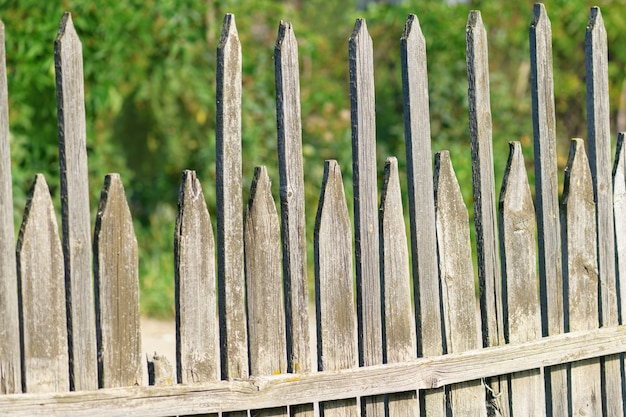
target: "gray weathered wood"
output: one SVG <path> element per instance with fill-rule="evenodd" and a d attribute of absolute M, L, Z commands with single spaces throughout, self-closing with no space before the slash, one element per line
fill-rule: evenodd
<path fill-rule="evenodd" d="M 316 218 L 314 239 L 317 336 L 318 371 L 328 371 L 353 368 L 358 366 L 352 272 L 353 274 L 351 231 L 350 221 L 345 197 L 340 168 L 336 161 L 326 161 L 321 194 Z M 355 398 L 331 403 L 320 403 L 324 416 L 359 416 Z"/>
<path fill-rule="evenodd" d="M 241 126 L 241 75 L 242 55 L 234 15 L 228 13 L 224 19 L 221 37 L 217 50 L 217 110 L 216 141 L 217 219 L 218 275 L 221 359 L 222 378 L 244 378 L 248 376 L 248 365 L 244 275 L 243 246 Z"/>
<path fill-rule="evenodd" d="M 526 342 L 541 338 L 541 321 L 537 282 L 535 236 L 536 232 L 535 219 L 535 212 L 525 167 L 520 142 L 511 142 L 509 158 L 503 181 L 499 204 L 500 230 L 500 238 L 503 273 L 503 288 L 505 329 L 508 343 Z M 545 399 L 544 380 L 541 369 L 533 369 L 510 376 L 510 395 L 511 415 L 538 416 L 545 415 Z"/>
<path fill-rule="evenodd" d="M 415 317 L 412 304 L 408 249 L 402 203 L 401 191 L 398 173 L 398 162 L 395 156 L 387 159 L 385 166 L 385 173 L 381 196 L 380 215 L 382 288 L 383 310 L 383 358 L 385 363 L 395 363 L 416 358 L 416 342 Z M 389 417 L 419 416 L 419 402 L 415 391 L 405 393 L 390 395 L 388 399 Z"/>
<path fill-rule="evenodd" d="M 298 46 L 291 23 L 280 22 L 274 54 L 275 66 L 277 122 L 282 230 L 284 279 L 286 312 L 287 336 L 288 368 L 289 372 L 305 372 L 311 370 L 311 361 L 309 347 L 309 332 L 307 270 L 305 221 L 305 195 L 303 170 L 302 137 L 298 56 Z"/>
<path fill-rule="evenodd" d="M 64 279 L 63 274 L 63 257 L 56 218 L 49 190 L 43 175 L 37 174 L 27 200 L 24 216 L 17 241 L 17 272 L 20 297 L 19 307 L 22 354 L 22 391 L 36 393 L 68 391 L 70 387 L 68 367 L 69 363 L 67 347 L 67 338 Z"/>
<path fill-rule="evenodd" d="M 84 100 L 82 46 L 74 28 L 70 13 L 64 13 L 55 42 L 55 59 L 61 196 L 64 262 L 68 309 L 68 322 L 70 366 L 70 381 L 72 389 L 85 390 L 97 388 L 97 366 L 95 316 L 91 252 L 91 236 L 86 141 L 86 130 Z"/>
<path fill-rule="evenodd" d="M 170 387 L 142 387 L 103 389 L 98 391 L 23 395 L 19 394 L 0 396 L 0 412 L 14 416 L 50 416 L 54 410 L 61 416 L 92 416 L 96 414 L 111 416 L 160 416 L 230 411 L 256 407 L 266 408 L 317 401 L 331 401 L 363 395 L 374 395 L 437 387 L 503 374 L 511 373 L 622 352 L 626 343 L 626 325 L 596 329 L 592 331 L 562 334 L 524 343 L 506 345 L 461 353 L 416 359 L 402 363 L 371 366 L 339 371 L 303 374 L 283 374 L 274 376 L 191 385 L 177 385 Z"/>
<path fill-rule="evenodd" d="M 585 50 L 589 151 L 589 159 L 593 184 L 594 197 L 596 202 L 598 259 L 598 268 L 600 284 L 600 325 L 605 326 L 615 325 L 619 322 L 618 313 L 615 262 L 615 248 L 612 186 L 610 121 L 608 75 L 608 56 L 607 35 L 599 7 L 591 8 L 585 39 Z M 606 411 L 610 416 L 623 416 L 623 391 L 619 357 L 602 358 L 602 363 L 605 381 L 603 395 Z"/>
<path fill-rule="evenodd" d="M 273 375 L 287 372 L 285 321 L 282 278 L 280 232 L 278 216 L 270 188 L 271 184 L 265 166 L 255 168 L 244 226 L 245 256 L 245 269 L 247 301 L 250 375 Z M 254 416 L 274 416 L 287 415 L 287 408 L 253 411 Z"/>
<path fill-rule="evenodd" d="M 474 210 L 474 220 L 476 232 L 476 249 L 477 255 L 483 346 L 495 346 L 504 343 L 504 332 L 502 304 L 501 272 L 498 255 L 498 240 L 496 216 L 496 203 L 492 145 L 492 121 L 490 103 L 488 54 L 487 34 L 479 11 L 470 11 L 466 28 L 466 54 L 468 81 L 469 126 L 472 160 L 472 175 Z M 489 410 L 495 415 L 509 415 L 506 411 L 508 401 L 507 384 L 505 380 L 495 379 L 486 382 L 490 388 L 487 392 Z"/>
<path fill-rule="evenodd" d="M 215 260 L 213 231 L 201 184 L 194 171 L 185 170 L 182 175 L 178 201 L 178 213 L 174 238 L 175 286 L 176 312 L 176 355 L 177 379 L 179 383 L 192 383 L 214 381 L 220 379 L 219 350 L 218 344 L 219 332 L 216 311 L 217 302 L 215 286 Z"/>
<path fill-rule="evenodd" d="M 165 356 L 159 355 L 155 352 L 151 358 L 147 356 L 147 361 L 149 385 L 165 386 L 163 385 L 173 385 L 174 380 L 172 366 Z"/>
<path fill-rule="evenodd" d="M 417 346 L 418 356 L 429 356 L 442 354 L 442 345 L 436 241 L 432 162 L 430 129 L 426 50 L 425 42 L 417 17 L 409 14 L 401 40 L 401 57 L 404 105 L 405 142 L 407 158 L 408 189 L 414 287 L 417 333 Z M 445 417 L 445 398 L 443 390 L 424 392 L 425 409 L 433 416 Z"/>
<path fill-rule="evenodd" d="M 355 246 L 359 359 L 360 367 L 382 363 L 382 340 L 379 235 L 378 226 L 378 198 L 376 156 L 375 100 L 374 95 L 373 51 L 372 42 L 364 19 L 357 19 L 353 32 L 349 40 L 349 63 L 352 133 Z M 370 417 L 384 416 L 384 398 L 362 398 L 363 413 Z"/>
<path fill-rule="evenodd" d="M 613 170 L 613 196 L 616 248 L 616 271 L 620 289 L 619 298 L 621 303 L 622 321 L 626 310 L 626 208 L 626 150 L 625 146 L 626 133 L 620 132 L 617 139 L 615 160 Z"/>
<path fill-rule="evenodd" d="M 561 250 L 559 216 L 556 144 L 556 130 L 552 60 L 552 38 L 550 22 L 543 4 L 535 4 L 530 29 L 531 90 L 532 94 L 532 107 L 537 205 L 538 243 L 540 289 L 542 311 L 542 331 L 544 336 L 560 333 L 564 331 Z M 567 385 L 565 368 L 545 370 L 552 391 L 547 394 L 548 414 L 564 417 L 567 413 Z"/>
<path fill-rule="evenodd" d="M 435 162 L 434 181 L 436 220 L 437 243 L 440 272 L 440 284 L 442 297 L 443 325 L 445 332 L 445 353 L 457 353 L 480 348 L 480 338 L 477 331 L 474 278 L 471 254 L 468 213 L 450 159 L 448 151 L 436 153 Z M 449 402 L 451 414 L 461 416 L 488 416 L 485 401 L 486 394 L 481 382 L 477 380 L 455 385 L 449 388 Z"/>
<path fill-rule="evenodd" d="M 598 304 L 598 270 L 596 240 L 595 205 L 589 164 L 584 148 L 583 139 L 574 139 L 571 143 L 569 158 L 565 171 L 564 189 L 561 206 L 564 257 L 563 270 L 565 293 L 564 303 L 566 310 L 565 330 L 575 332 L 595 329 L 599 327 Z M 600 359 L 592 359 L 587 361 L 572 363 L 570 371 L 571 388 L 570 397 L 570 404 L 573 414 L 579 416 L 602 416 Z"/>
<path fill-rule="evenodd" d="M 142 366 L 139 297 L 138 250 L 131 214 L 119 174 L 108 174 L 105 179 L 97 214 L 94 235 L 94 269 L 95 277 L 99 386 L 107 388 L 125 386 L 142 385 Z"/>
<path fill-rule="evenodd" d="M 14 231 L 11 168 L 9 137 L 9 122 L 7 81 L 5 51 L 4 25 L 0 20 L 0 394 L 15 393 L 21 390 L 20 354 L 16 265 L 14 245 L 15 237 Z"/>

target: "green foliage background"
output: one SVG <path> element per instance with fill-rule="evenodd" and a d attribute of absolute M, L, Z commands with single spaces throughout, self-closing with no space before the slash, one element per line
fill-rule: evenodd
<path fill-rule="evenodd" d="M 470 4 L 448 5 L 442 0 L 411 0 L 397 6 L 374 2 L 367 10 L 356 11 L 350 2 L 254 0 L 143 0 L 58 1 L 0 0 L 0 17 L 5 23 L 16 222 L 18 226 L 31 180 L 36 172 L 45 173 L 54 197 L 58 200 L 58 163 L 53 45 L 62 12 L 69 10 L 83 45 L 91 198 L 91 205 L 95 210 L 104 174 L 119 171 L 125 184 L 139 242 L 142 313 L 165 317 L 173 315 L 173 235 L 179 179 L 182 169 L 195 169 L 202 181 L 210 212 L 215 217 L 215 83 L 216 49 L 224 13 L 235 13 L 243 50 L 243 122 L 244 184 L 249 184 L 255 165 L 267 164 L 271 177 L 278 183 L 277 169 L 273 50 L 279 19 L 293 22 L 299 44 L 305 168 L 309 221 L 308 238 L 312 249 L 312 225 L 322 177 L 324 159 L 337 159 L 342 166 L 348 198 L 351 203 L 351 158 L 347 44 L 356 17 L 365 17 L 374 43 L 379 168 L 387 155 L 398 155 L 402 169 L 405 161 L 399 43 L 407 13 L 417 14 L 427 42 L 433 150 L 449 149 L 467 202 L 471 205 L 471 169 L 467 115 L 467 89 L 465 55 L 465 27 L 469 9 L 480 9 L 488 32 L 496 173 L 498 187 L 508 153 L 508 141 L 520 140 L 531 168 L 532 152 L 532 130 L 530 106 L 528 29 L 533 2 L 498 2 L 475 0 Z M 570 137 L 586 137 L 584 39 L 590 4 L 580 0 L 554 0 L 545 4 L 552 21 L 559 164 L 564 167 Z M 626 47 L 626 0 L 596 1 L 601 6 L 609 38 L 609 71 L 613 120 L 625 109 Z"/>

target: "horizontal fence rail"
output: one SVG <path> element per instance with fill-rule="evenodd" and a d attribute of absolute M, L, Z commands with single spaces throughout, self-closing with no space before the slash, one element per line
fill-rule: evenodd
<path fill-rule="evenodd" d="M 292 25 L 281 21 L 275 46 L 276 114 L 280 206 L 278 211 L 267 167 L 256 167 L 246 206 L 243 201 L 241 109 L 242 87 L 242 52 L 234 15 L 226 14 L 217 51 L 216 174 L 217 206 L 215 234 L 199 178 L 192 169 L 182 172 L 174 237 L 176 324 L 176 358 L 167 358 L 155 353 L 148 358 L 149 387 L 142 380 L 137 239 L 120 175 L 107 174 L 92 230 L 88 189 L 81 43 L 68 13 L 63 16 L 55 44 L 61 187 L 61 235 L 44 175 L 35 175 L 15 250 L 5 242 L 13 242 L 12 205 L 0 200 L 0 414 L 16 416 L 141 416 L 201 415 L 256 416 L 510 416 L 624 416 L 622 353 L 626 352 L 626 329 L 620 315 L 626 302 L 626 288 L 618 279 L 626 274 L 626 173 L 624 133 L 618 135 L 614 163 L 611 155 L 607 40 L 600 9 L 592 7 L 584 41 L 587 78 L 588 148 L 582 139 L 572 139 L 562 195 L 559 200 L 551 25 L 544 5 L 534 5 L 529 31 L 536 185 L 534 200 L 520 142 L 512 142 L 501 190 L 495 188 L 489 84 L 487 32 L 478 11 L 471 11 L 466 28 L 469 122 L 478 277 L 474 277 L 469 217 L 449 151 L 431 151 L 426 45 L 417 16 L 409 15 L 400 40 L 407 178 L 401 178 L 397 157 L 387 157 L 380 187 L 377 181 L 373 43 L 365 21 L 358 18 L 348 44 L 352 130 L 352 196 L 346 195 L 341 167 L 336 160 L 326 160 L 317 210 L 305 206 L 298 45 Z M 4 28 L 0 27 L 0 191 L 11 196 Z M 314 279 L 307 276 L 306 218 L 316 218 L 312 238 Z M 314 313 L 309 314 L 309 280 L 315 285 Z M 409 207 L 402 207 L 405 180 Z M 348 197 L 354 198 L 354 213 L 348 211 Z"/>

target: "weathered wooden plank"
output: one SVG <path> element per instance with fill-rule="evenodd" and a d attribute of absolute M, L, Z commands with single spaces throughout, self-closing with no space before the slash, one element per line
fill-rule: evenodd
<path fill-rule="evenodd" d="M 340 168 L 336 161 L 326 161 L 324 176 L 315 225 L 314 238 L 317 338 L 318 371 L 333 371 L 358 367 L 353 294 L 351 228 Z M 355 416 L 359 415 L 355 399 L 345 395 L 344 400 L 331 403 L 319 403 L 324 416 Z"/>
<path fill-rule="evenodd" d="M 355 241 L 359 366 L 367 366 L 382 363 L 382 339 L 379 238 L 378 223 L 378 198 L 376 156 L 376 140 L 373 53 L 372 41 L 364 19 L 357 19 L 353 32 L 349 40 L 349 63 L 352 133 Z M 362 411 L 368 416 L 384 416 L 384 398 L 362 398 Z"/>
<path fill-rule="evenodd" d="M 500 230 L 500 237 L 503 273 L 503 287 L 505 330 L 508 343 L 526 342 L 541 338 L 541 322 L 537 283 L 535 236 L 535 212 L 525 167 L 520 142 L 512 142 L 503 181 L 499 204 Z M 512 415 L 538 416 L 545 415 L 545 399 L 544 380 L 541 369 L 535 369 L 511 375 L 510 382 L 509 402 Z"/>
<path fill-rule="evenodd" d="M 495 346 L 504 343 L 504 330 L 502 304 L 501 272 L 498 254 L 498 239 L 496 217 L 496 204 L 493 155 L 492 146 L 492 121 L 490 103 L 488 53 L 487 34 L 479 11 L 470 11 L 466 28 L 466 56 L 468 80 L 469 127 L 471 143 L 474 219 L 476 234 L 476 245 L 483 346 Z M 489 411 L 495 415 L 509 415 L 505 412 L 508 402 L 507 384 L 505 380 L 496 379 L 485 382 L 491 387 L 487 391 Z"/>
<path fill-rule="evenodd" d="M 191 385 L 177 385 L 170 387 L 141 387 L 104 389 L 96 391 L 49 394 L 17 394 L 0 396 L 0 412 L 16 416 L 51 416 L 54 409 L 59 416 L 91 416 L 95 414 L 104 414 L 112 416 L 159 416 L 229 411 L 249 407 L 261 407 L 266 408 L 317 401 L 329 401 L 362 395 L 376 395 L 442 386 L 496 375 L 516 372 L 622 352 L 626 343 L 626 326 L 614 326 L 583 332 L 561 334 L 524 343 L 499 346 L 461 353 L 416 359 L 402 363 L 378 365 L 338 371 L 303 374 L 283 374 L 274 376 Z"/>
<path fill-rule="evenodd" d="M 247 299 L 250 375 L 273 375 L 287 372 L 285 322 L 281 262 L 280 228 L 275 204 L 271 192 L 271 183 L 265 167 L 255 167 L 244 226 L 246 291 Z M 286 407 L 270 410 L 258 410 L 252 413 L 256 416 L 276 416 L 287 415 Z"/>
<path fill-rule="evenodd" d="M 619 322 L 615 263 L 615 247 L 612 186 L 610 122 L 608 74 L 608 56 L 607 35 L 599 7 L 592 7 L 586 31 L 585 44 L 589 157 L 596 206 L 598 258 L 600 309 L 600 325 L 605 326 L 615 325 Z M 610 416 L 623 416 L 623 392 L 619 357 L 602 358 L 602 364 L 605 383 L 603 387 L 603 398 L 605 410 Z"/>
<path fill-rule="evenodd" d="M 429 109 L 426 50 L 425 41 L 417 17 L 411 13 L 407 19 L 401 41 L 401 57 L 403 88 L 405 139 L 407 162 L 408 190 L 414 289 L 417 332 L 417 346 L 418 356 L 427 356 L 440 355 L 442 351 L 442 340 L 436 244 L 435 219 Z M 445 417 L 445 398 L 443 390 L 423 392 L 424 408 L 433 416 Z"/>
<path fill-rule="evenodd" d="M 249 372 L 248 365 L 244 273 L 243 246 L 241 126 L 241 71 L 242 55 L 234 15 L 228 13 L 224 19 L 221 37 L 217 50 L 217 88 L 216 141 L 217 221 L 218 277 L 221 359 L 222 378 L 246 378 Z"/>
<path fill-rule="evenodd" d="M 174 380 L 172 367 L 169 361 L 165 356 L 159 355 L 155 352 L 151 358 L 147 356 L 147 362 L 149 385 L 155 385 L 159 386 L 168 385 L 172 385 Z"/>
<path fill-rule="evenodd" d="M 22 356 L 22 391 L 35 393 L 68 391 L 70 386 L 68 366 L 67 335 L 62 252 L 57 223 L 49 190 L 43 175 L 37 174 L 35 178 L 27 200 L 24 216 L 17 242 L 17 271 L 19 294 L 19 308 Z"/>
<path fill-rule="evenodd" d="M 288 372 L 305 372 L 311 369 L 309 341 L 308 294 L 305 219 L 305 198 L 302 149 L 302 135 L 300 97 L 298 51 L 297 41 L 291 23 L 280 22 L 274 55 L 275 59 L 276 97 L 278 144 L 283 252 L 283 266 L 284 276 L 287 336 Z"/>
<path fill-rule="evenodd" d="M 445 343 L 446 353 L 456 353 L 480 348 L 480 338 L 477 331 L 474 278 L 471 254 L 468 213 L 452 165 L 448 150 L 435 154 L 434 184 L 438 256 L 440 271 L 440 284 L 442 297 L 443 325 L 445 332 Z M 485 401 L 486 394 L 481 382 L 477 380 L 455 385 L 449 388 L 449 404 L 452 415 L 488 416 Z"/>
<path fill-rule="evenodd" d="M 96 300 L 96 326 L 98 354 L 99 387 L 112 387 L 141 385 L 142 381 L 141 333 L 140 327 L 138 258 L 138 248 L 131 215 L 119 174 L 109 174 L 105 178 L 97 214 L 94 235 L 94 264 Z"/>
<path fill-rule="evenodd" d="M 398 173 L 398 161 L 394 156 L 386 160 L 380 208 L 381 257 L 383 313 L 383 355 L 384 363 L 394 363 L 412 359 L 416 357 L 416 342 L 415 317 L 412 304 L 408 249 L 402 203 L 401 191 Z M 420 416 L 419 402 L 415 391 L 390 395 L 388 399 L 388 417 Z"/>
<path fill-rule="evenodd" d="M 17 282 L 14 243 L 15 239 L 13 219 L 13 209 L 9 130 L 8 93 L 7 82 L 5 48 L 4 25 L 0 20 L 0 394 L 21 392 L 21 382 Z"/>
<path fill-rule="evenodd" d="M 179 383 L 192 383 L 214 381 L 220 379 L 219 350 L 218 343 L 219 333 L 216 309 L 214 237 L 210 217 L 203 194 L 201 184 L 194 171 L 185 170 L 182 174 L 178 200 L 178 211 L 174 241 L 176 319 L 176 339 L 177 349 L 176 353 L 177 379 Z"/>
<path fill-rule="evenodd" d="M 542 313 L 542 331 L 544 336 L 562 333 L 564 329 L 561 250 L 558 197 L 557 161 L 556 154 L 556 130 L 552 60 L 552 42 L 551 25 L 543 4 L 535 4 L 530 29 L 531 90 L 534 143 L 538 236 L 539 272 Z M 565 368 L 545 370 L 550 392 L 545 393 L 549 416 L 567 416 L 567 385 Z"/>
<path fill-rule="evenodd" d="M 616 247 L 616 272 L 620 290 L 619 297 L 621 303 L 622 321 L 626 311 L 626 285 L 624 283 L 626 279 L 626 150 L 625 146 L 626 133 L 620 132 L 617 139 L 615 156 L 615 160 L 613 168 L 613 199 Z"/>
<path fill-rule="evenodd" d="M 74 28 L 70 13 L 64 13 L 55 42 L 55 60 L 60 171 L 63 244 L 68 311 L 68 323 L 70 366 L 70 382 L 72 389 L 85 390 L 97 388 L 97 369 L 95 315 L 91 253 L 91 236 L 86 141 L 82 51 L 81 43 Z"/>
<path fill-rule="evenodd" d="M 565 331 L 582 331 L 595 329 L 599 326 L 598 307 L 598 267 L 596 241 L 595 205 L 589 164 L 584 148 L 583 139 L 574 139 L 571 143 L 569 158 L 565 171 L 564 189 L 561 205 L 562 226 L 564 253 L 563 271 L 565 291 L 564 305 L 566 309 Z M 601 383 L 600 359 L 592 359 L 587 361 L 572 363 L 570 370 L 571 387 L 570 392 L 570 405 L 574 415 L 602 416 Z"/>

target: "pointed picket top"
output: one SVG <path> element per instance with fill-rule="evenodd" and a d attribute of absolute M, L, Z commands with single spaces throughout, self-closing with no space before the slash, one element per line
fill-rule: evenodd
<path fill-rule="evenodd" d="M 177 381 L 181 384 L 216 381 L 220 379 L 219 349 L 218 344 L 219 330 L 216 312 L 217 300 L 215 286 L 214 238 L 211 221 L 202 190 L 202 186 L 196 175 L 195 171 L 185 170 L 182 174 L 178 200 L 178 212 L 174 240 L 175 271 L 176 325 L 177 350 L 176 355 Z"/>
<path fill-rule="evenodd" d="M 246 214 L 244 231 L 245 243 L 246 283 L 248 322 L 250 373 L 257 376 L 285 373 L 287 369 L 286 356 L 285 317 L 283 298 L 281 259 L 280 228 L 275 204 L 271 192 L 271 184 L 266 167 L 255 167 Z"/>
<path fill-rule="evenodd" d="M 17 269 L 20 303 L 22 354 L 22 387 L 25 392 L 36 393 L 69 391 L 70 387 L 68 368 L 68 334 L 66 324 L 66 317 L 63 257 L 56 218 L 49 190 L 43 175 L 37 174 L 35 178 L 27 200 L 24 215 L 17 242 Z"/>
<path fill-rule="evenodd" d="M 9 118 L 5 46 L 4 24 L 0 20 L 0 193 L 3 197 L 0 201 L 0 275 L 3 279 L 0 279 L 0 395 L 20 392 L 21 384 L 18 309 L 16 265 L 14 244 L 15 240 L 13 217 L 11 166 L 9 138 Z"/>
<path fill-rule="evenodd" d="M 626 136 L 626 132 L 620 132 L 617 139 L 615 160 L 613 170 L 613 189 L 615 230 L 617 263 L 616 263 L 618 282 L 623 283 L 626 279 L 626 181 L 626 149 L 625 144 Z M 621 284 L 620 289 L 621 312 L 626 312 L 626 285 Z"/>
<path fill-rule="evenodd" d="M 475 309 L 475 293 L 468 218 L 468 212 L 447 151 L 436 153 L 434 174 L 438 257 L 440 265 L 440 279 L 443 319 L 445 331 L 445 343 L 446 353 L 458 353 L 478 348 L 481 344 L 477 329 Z M 485 401 L 476 401 L 477 398 L 485 398 L 486 393 L 482 383 L 475 381 L 451 385 L 449 398 L 450 408 L 453 414 L 460 415 L 487 416 Z"/>
<path fill-rule="evenodd" d="M 572 139 L 568 161 L 565 170 L 564 187 L 562 201 L 562 209 L 564 232 L 568 263 L 566 272 L 569 298 L 567 301 L 566 330 L 571 332 L 595 329 L 599 326 L 598 309 L 598 273 L 596 240 L 595 207 L 589 163 L 585 150 L 584 141 L 580 139 Z"/>
<path fill-rule="evenodd" d="M 411 280 L 409 268 L 409 257 L 402 203 L 401 189 L 398 171 L 398 162 L 395 157 L 391 157 L 386 160 L 380 208 L 381 256 L 383 312 L 383 335 L 384 363 L 400 362 L 416 358 L 417 354 L 415 316 L 412 305 L 412 295 Z M 409 392 L 389 395 L 388 407 L 390 417 L 401 416 L 419 416 L 419 402 L 416 391 Z"/>
<path fill-rule="evenodd" d="M 286 312 L 288 372 L 306 372 L 311 370 L 311 361 L 309 347 L 309 333 L 307 260 L 305 220 L 305 201 L 302 144 L 302 135 L 299 74 L 298 47 L 292 24 L 280 21 L 274 53 L 275 65 L 278 148 L 283 250 L 283 266 Z"/>
<path fill-rule="evenodd" d="M 318 354 L 318 371 L 354 368 L 358 365 L 354 311 L 352 272 L 352 247 L 351 228 L 340 168 L 336 161 L 326 161 L 321 194 L 315 224 L 315 271 Z"/>
<path fill-rule="evenodd" d="M 466 30 L 467 67 L 468 79 L 469 120 L 472 155 L 474 205 L 474 213 L 477 241 L 478 268 L 481 303 L 481 316 L 483 324 L 483 344 L 488 347 L 505 343 L 502 318 L 501 279 L 498 255 L 498 240 L 496 218 L 496 203 L 492 145 L 492 121 L 490 103 L 487 36 L 480 12 L 472 10 L 469 15 Z"/>
<path fill-rule="evenodd" d="M 242 148 L 241 123 L 242 55 L 241 46 L 236 28 L 234 15 L 226 13 L 217 52 L 216 127 L 216 161 L 217 233 L 219 309 L 220 323 L 221 367 L 222 378 L 227 379 L 248 377 L 248 366 L 244 274 L 242 196 Z"/>
<path fill-rule="evenodd" d="M 565 178 L 562 205 L 562 216 L 565 256 L 568 262 L 564 264 L 565 302 L 565 325 L 568 332 L 584 331 L 599 328 L 598 307 L 598 271 L 596 237 L 595 206 L 590 168 L 582 139 L 572 139 L 569 158 L 565 171 Z M 597 393 L 602 391 L 600 360 L 597 358 L 570 364 L 570 395 L 573 409 L 580 415 L 602 415 L 602 402 Z"/>
<path fill-rule="evenodd" d="M 139 302 L 138 249 L 130 211 L 119 174 L 109 174 L 105 178 L 98 210 L 94 235 L 94 260 L 96 299 L 97 341 L 98 347 L 99 387 L 106 388 L 142 385 L 142 362 Z"/>
<path fill-rule="evenodd" d="M 97 389 L 97 366 L 95 317 L 91 253 L 91 234 L 86 141 L 86 133 L 82 47 L 73 25 L 70 13 L 64 13 L 55 42 L 55 64 L 57 95 L 57 107 L 63 239 L 63 246 L 67 286 L 68 322 L 68 329 L 70 336 L 70 372 L 72 388 L 78 390 Z"/>

